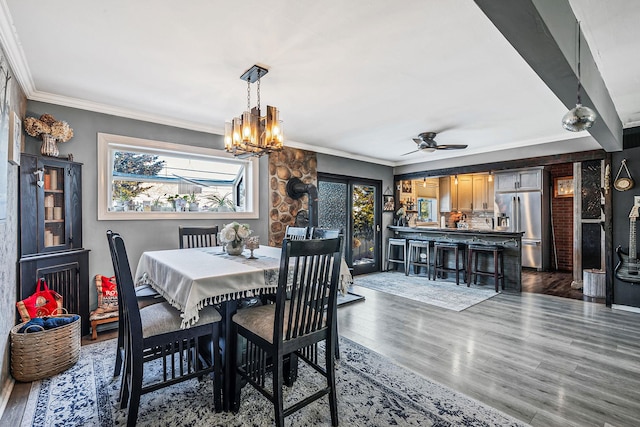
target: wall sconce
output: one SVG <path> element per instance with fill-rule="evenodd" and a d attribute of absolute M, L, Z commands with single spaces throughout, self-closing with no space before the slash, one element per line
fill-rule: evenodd
<path fill-rule="evenodd" d="M 457 173 L 454 178 L 454 184 L 457 185 L 458 185 L 458 180 Z"/>

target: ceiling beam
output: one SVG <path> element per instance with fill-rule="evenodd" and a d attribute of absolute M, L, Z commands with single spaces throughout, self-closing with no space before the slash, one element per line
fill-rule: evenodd
<path fill-rule="evenodd" d="M 473 0 L 509 42 L 569 110 L 575 107 L 578 81 L 577 72 L 577 52 L 576 19 L 568 0 Z M 583 89 L 581 93 L 582 104 L 595 110 L 598 115 L 596 122 L 588 131 L 599 144 L 607 151 L 621 151 L 623 147 L 623 131 L 622 124 L 586 41 L 581 34 L 581 81 Z M 563 117 L 558 117 L 559 123 Z"/>

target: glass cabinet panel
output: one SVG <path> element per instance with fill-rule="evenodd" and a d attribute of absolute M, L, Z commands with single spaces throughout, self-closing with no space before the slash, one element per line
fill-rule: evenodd
<path fill-rule="evenodd" d="M 65 168 L 46 165 L 44 167 L 44 237 L 43 244 L 44 248 L 49 248 L 57 246 L 64 246 L 67 242 L 66 230 L 65 193 Z"/>

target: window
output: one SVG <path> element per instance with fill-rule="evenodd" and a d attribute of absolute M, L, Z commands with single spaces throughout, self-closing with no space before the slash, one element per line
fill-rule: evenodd
<path fill-rule="evenodd" d="M 206 219 L 230 218 L 239 219 L 258 219 L 258 162 L 257 158 L 241 159 L 235 158 L 224 151 L 220 150 L 98 133 L 98 220 L 173 219 L 177 218 Z"/>

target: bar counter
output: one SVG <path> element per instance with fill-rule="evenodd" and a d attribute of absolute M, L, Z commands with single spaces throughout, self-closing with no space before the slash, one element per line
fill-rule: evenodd
<path fill-rule="evenodd" d="M 450 242 L 459 242 L 469 244 L 490 244 L 503 246 L 505 282 L 505 290 L 521 292 L 522 246 L 522 238 L 523 232 L 514 232 L 486 229 L 459 229 L 453 228 L 419 227 L 387 226 L 393 233 L 392 237 L 419 240 Z M 479 283 L 487 283 L 487 277 L 479 277 Z M 491 284 L 493 284 L 493 278 L 489 278 Z"/>

